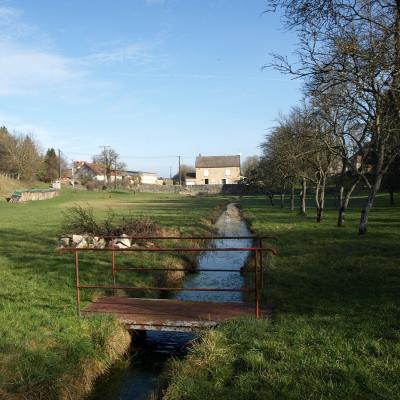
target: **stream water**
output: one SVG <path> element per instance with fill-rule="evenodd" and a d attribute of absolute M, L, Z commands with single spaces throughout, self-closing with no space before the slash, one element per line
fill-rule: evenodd
<path fill-rule="evenodd" d="M 185 349 L 195 336 L 191 333 L 163 332 L 151 331 L 144 337 L 136 339 L 133 344 L 135 347 L 134 356 L 118 363 L 104 376 L 98 380 L 92 393 L 87 400 L 148 400 L 151 395 L 156 392 L 159 384 L 159 378 L 165 363 L 171 356 L 178 357 L 184 355 Z M 222 288 L 240 288 L 245 284 L 242 274 L 231 272 L 200 272 L 187 275 L 184 284 L 184 288 L 199 287 Z M 249 252 L 236 252 L 205 252 L 200 255 L 197 266 L 202 269 L 240 269 L 245 263 Z M 216 223 L 219 236 L 247 236 L 251 235 L 245 222 L 241 219 L 239 211 L 234 204 L 229 204 Z M 243 301 L 241 292 L 189 292 L 183 291 L 175 293 L 172 298 L 184 300 L 225 302 L 230 301 Z M 230 247 L 251 247 L 252 243 L 251 239 L 219 239 L 213 241 L 212 246 L 217 248 Z"/>

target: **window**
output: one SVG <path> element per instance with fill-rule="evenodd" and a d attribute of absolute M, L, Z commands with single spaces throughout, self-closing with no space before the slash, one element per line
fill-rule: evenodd
<path fill-rule="evenodd" d="M 205 184 L 208 185 L 209 183 L 209 179 L 205 179 Z"/>
<path fill-rule="evenodd" d="M 230 176 L 231 172 L 230 173 L 230 169 L 226 169 L 225 171 L 225 175 L 228 176 Z"/>
<path fill-rule="evenodd" d="M 205 169 L 204 172 L 204 176 L 206 177 L 210 176 L 209 175 L 208 169 Z"/>
<path fill-rule="evenodd" d="M 222 179 L 221 182 L 223 185 L 227 183 L 227 180 L 226 179 Z"/>

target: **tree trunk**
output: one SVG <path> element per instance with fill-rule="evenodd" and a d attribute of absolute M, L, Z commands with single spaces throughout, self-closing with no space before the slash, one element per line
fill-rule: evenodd
<path fill-rule="evenodd" d="M 349 189 L 344 197 L 344 189 L 343 185 L 340 189 L 340 205 L 339 209 L 337 226 L 340 227 L 344 227 L 345 223 L 345 214 L 352 194 L 358 184 L 360 180 L 360 178 L 358 178 Z"/>
<path fill-rule="evenodd" d="M 295 209 L 295 190 L 294 183 L 292 184 L 291 193 L 291 211 L 294 211 Z"/>
<path fill-rule="evenodd" d="M 385 154 L 385 144 L 380 141 L 377 153 L 377 161 L 375 167 L 375 178 L 373 183 L 370 187 L 368 198 L 366 203 L 362 209 L 361 214 L 358 232 L 361 236 L 367 233 L 368 221 L 369 213 L 373 205 L 376 195 L 380 188 L 383 176 L 383 175 L 387 170 L 388 164 L 385 171 L 383 167 L 384 160 Z M 381 129 L 382 129 L 380 115 L 378 112 L 375 125 L 376 132 L 381 134 L 381 135 L 376 134 L 379 138 L 382 134 Z"/>
<path fill-rule="evenodd" d="M 393 92 L 395 99 L 396 103 L 396 107 L 398 114 L 400 111 L 400 95 L 399 91 L 400 87 L 400 1 L 396 0 L 396 15 L 394 32 L 395 56 L 395 67 L 393 70 L 393 85 L 394 89 Z"/>
<path fill-rule="evenodd" d="M 269 199 L 271 206 L 275 206 L 274 205 L 273 199 L 274 195 L 272 192 L 267 192 L 267 194 L 266 194 Z"/>
<path fill-rule="evenodd" d="M 306 178 L 303 178 L 302 183 L 301 199 L 300 214 L 305 215 L 306 213 L 306 191 L 307 189 Z"/>
<path fill-rule="evenodd" d="M 344 205 L 341 205 L 339 209 L 337 225 L 339 227 L 343 227 L 345 223 L 345 215 L 346 207 L 345 209 Z"/>
<path fill-rule="evenodd" d="M 378 173 L 376 176 L 375 181 L 370 190 L 367 201 L 363 208 L 362 208 L 360 220 L 358 234 L 363 235 L 367 233 L 369 213 L 371 209 L 382 180 L 382 174 Z"/>
<path fill-rule="evenodd" d="M 284 192 L 281 192 L 280 196 L 281 204 L 281 208 L 284 208 L 284 204 L 285 196 Z"/>
<path fill-rule="evenodd" d="M 323 175 L 322 180 L 322 184 L 319 190 L 319 198 L 317 208 L 317 219 L 316 219 L 318 223 L 322 221 L 324 212 L 325 197 L 326 183 L 326 177 L 327 176 Z"/>
<path fill-rule="evenodd" d="M 389 192 L 390 196 L 390 205 L 393 206 L 395 205 L 394 198 L 394 191 L 392 190 Z"/>
<path fill-rule="evenodd" d="M 320 207 L 319 199 L 320 195 L 320 180 L 318 180 L 316 184 L 315 193 L 315 200 L 317 211 L 317 215 L 318 215 L 318 211 Z M 318 217 L 317 218 L 317 223 L 318 221 Z"/>

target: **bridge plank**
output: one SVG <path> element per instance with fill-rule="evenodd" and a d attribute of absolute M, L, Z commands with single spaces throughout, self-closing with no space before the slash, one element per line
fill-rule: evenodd
<path fill-rule="evenodd" d="M 131 329 L 152 330 L 157 330 L 190 331 L 212 327 L 217 325 L 221 322 L 238 316 L 255 315 L 254 306 L 239 302 L 202 302 L 162 299 L 152 299 L 121 297 L 117 296 L 115 297 L 100 297 L 86 307 L 82 312 L 83 314 L 106 313 L 110 313 L 114 315 Z M 261 310 L 262 317 L 268 317 L 268 310 Z"/>

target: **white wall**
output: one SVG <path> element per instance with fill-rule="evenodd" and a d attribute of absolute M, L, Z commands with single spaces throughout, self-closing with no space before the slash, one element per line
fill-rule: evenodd
<path fill-rule="evenodd" d="M 155 175 L 151 175 L 141 174 L 140 176 L 142 185 L 143 184 L 157 184 L 158 182 L 158 177 Z"/>

